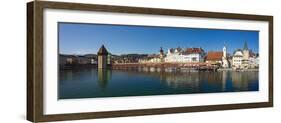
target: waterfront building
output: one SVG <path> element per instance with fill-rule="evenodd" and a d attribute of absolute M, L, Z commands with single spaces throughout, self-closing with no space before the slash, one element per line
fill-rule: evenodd
<path fill-rule="evenodd" d="M 249 60 L 250 54 L 247 43 L 246 42 L 244 43 L 243 54 L 242 67 L 246 69 L 249 68 Z"/>
<path fill-rule="evenodd" d="M 98 68 L 101 69 L 106 69 L 107 68 L 108 60 L 108 54 L 109 54 L 105 47 L 104 46 L 103 44 L 100 49 L 99 48 L 97 55 L 98 53 Z"/>
<path fill-rule="evenodd" d="M 230 64 L 227 54 L 227 48 L 224 44 L 223 51 L 222 63 L 222 67 L 227 68 L 229 68 Z"/>
<path fill-rule="evenodd" d="M 207 63 L 216 64 L 220 64 L 221 65 L 222 64 L 223 52 L 219 51 L 209 51 L 207 54 L 205 63 L 206 62 Z"/>
<path fill-rule="evenodd" d="M 69 56 L 65 55 L 60 54 L 59 57 L 59 65 L 62 66 L 68 63 L 67 61 L 68 57 Z"/>
<path fill-rule="evenodd" d="M 71 65 L 82 65 L 97 64 L 96 57 L 97 56 L 93 54 L 79 55 L 72 55 L 60 54 L 59 57 L 59 64 L 60 66 Z"/>
<path fill-rule="evenodd" d="M 164 56 L 165 58 L 164 49 L 163 51 L 162 47 L 160 47 L 160 55 L 159 53 L 160 62 L 164 62 Z"/>
<path fill-rule="evenodd" d="M 224 46 L 222 51 L 211 51 L 207 53 L 206 60 L 205 62 L 207 63 L 216 64 L 220 64 L 218 65 L 224 68 L 228 68 L 230 63 L 227 55 L 227 50 L 226 46 Z"/>
<path fill-rule="evenodd" d="M 243 50 L 239 49 L 235 50 L 232 58 L 232 64 L 233 62 L 232 67 L 235 69 L 242 69 L 257 68 L 259 63 L 258 63 L 259 61 L 258 56 L 250 50 L 248 48 L 247 41 L 246 43 L 245 41 Z"/>
<path fill-rule="evenodd" d="M 60 66 L 69 65 L 77 64 L 78 63 L 77 56 L 73 55 L 66 55 L 60 54 L 59 57 L 59 64 Z"/>
<path fill-rule="evenodd" d="M 162 56 L 159 54 L 151 54 L 153 55 L 149 55 L 146 57 L 138 60 L 139 63 L 159 63 L 163 62 L 163 60 L 164 56 Z"/>
<path fill-rule="evenodd" d="M 244 55 L 242 50 L 241 49 L 237 49 L 234 53 L 232 59 L 232 66 L 234 69 L 241 68 L 242 68 L 242 61 L 244 57 L 242 56 Z"/>
<path fill-rule="evenodd" d="M 85 64 L 83 65 L 88 64 L 90 64 L 91 61 L 89 61 L 91 60 L 84 56 L 76 56 L 77 64 Z"/>
<path fill-rule="evenodd" d="M 87 54 L 83 56 L 87 58 L 87 64 L 97 64 L 97 55 L 95 54 Z"/>
<path fill-rule="evenodd" d="M 179 48 L 173 48 L 169 49 L 167 54 L 164 60 L 166 62 L 177 62 L 181 63 L 196 62 L 204 62 L 205 52 L 202 48 L 185 48 L 187 49 Z"/>
<path fill-rule="evenodd" d="M 139 63 L 161 63 L 166 62 L 164 60 L 166 56 L 163 49 L 161 48 L 163 47 L 160 47 L 159 54 L 155 54 L 149 55 L 143 58 L 138 60 Z"/>
<path fill-rule="evenodd" d="M 259 58 L 258 54 L 256 54 L 250 51 L 249 64 L 249 68 L 259 68 Z"/>
<path fill-rule="evenodd" d="M 231 68 L 233 64 L 233 56 L 229 54 L 228 56 L 229 66 Z"/>
<path fill-rule="evenodd" d="M 139 63 L 161 63 L 165 62 L 175 63 L 180 63 L 197 62 L 204 62 L 205 53 L 203 49 L 201 48 L 185 48 L 187 49 L 179 48 L 172 48 L 168 50 L 167 54 L 165 54 L 161 46 L 160 49 L 159 54 L 155 54 L 149 55 L 147 57 L 140 59 L 139 58 Z"/>

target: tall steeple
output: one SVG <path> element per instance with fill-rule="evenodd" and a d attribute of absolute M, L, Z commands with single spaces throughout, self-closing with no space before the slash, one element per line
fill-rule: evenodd
<path fill-rule="evenodd" d="M 248 46 L 246 41 L 245 41 L 243 50 L 248 50 Z"/>
<path fill-rule="evenodd" d="M 227 50 L 226 43 L 224 43 L 223 50 L 223 56 L 222 61 L 222 65 L 224 68 L 228 68 L 229 66 L 229 62 L 227 56 Z"/>
<path fill-rule="evenodd" d="M 160 54 L 164 54 L 162 53 L 164 52 L 161 46 L 160 48 Z"/>
<path fill-rule="evenodd" d="M 227 49 L 225 44 L 224 43 L 223 50 L 223 57 L 226 58 L 227 56 Z"/>
<path fill-rule="evenodd" d="M 164 60 L 164 49 L 163 51 L 162 47 L 160 47 L 160 59 L 162 63 Z"/>

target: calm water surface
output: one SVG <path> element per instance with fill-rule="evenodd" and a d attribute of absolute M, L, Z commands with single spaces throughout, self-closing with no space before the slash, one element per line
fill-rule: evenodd
<path fill-rule="evenodd" d="M 92 68 L 87 69 L 83 68 L 85 69 L 60 70 L 59 83 L 59 99 L 89 98 L 104 97 L 134 96 L 156 95 L 179 94 L 205 93 L 226 92 L 253 91 L 258 91 L 258 72 L 238 72 L 232 71 L 210 72 L 150 72 L 132 71 L 110 70 L 100 70 Z"/>

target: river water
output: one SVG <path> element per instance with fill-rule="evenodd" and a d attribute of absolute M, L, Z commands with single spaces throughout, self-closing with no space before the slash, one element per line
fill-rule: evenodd
<path fill-rule="evenodd" d="M 92 68 L 81 69 L 60 70 L 59 75 L 58 89 L 59 95 L 58 99 L 71 99 L 86 98 L 109 97 L 135 96 L 158 95 L 181 94 L 209 93 L 228 92 L 255 91 L 259 91 L 259 76 L 258 72 L 242 72 L 230 71 L 208 72 L 181 72 L 177 71 L 165 72 L 154 72 L 114 70 L 105 70 Z"/>

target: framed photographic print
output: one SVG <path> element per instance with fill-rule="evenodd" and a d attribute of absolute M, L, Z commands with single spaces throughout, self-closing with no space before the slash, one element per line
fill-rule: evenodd
<path fill-rule="evenodd" d="M 89 4 L 37 1 L 27 3 L 27 111 L 27 120 L 35 122 L 42 122 L 113 117 L 147 115 L 207 111 L 265 107 L 273 107 L 273 16 L 224 13 L 179 10 L 117 6 Z"/>

